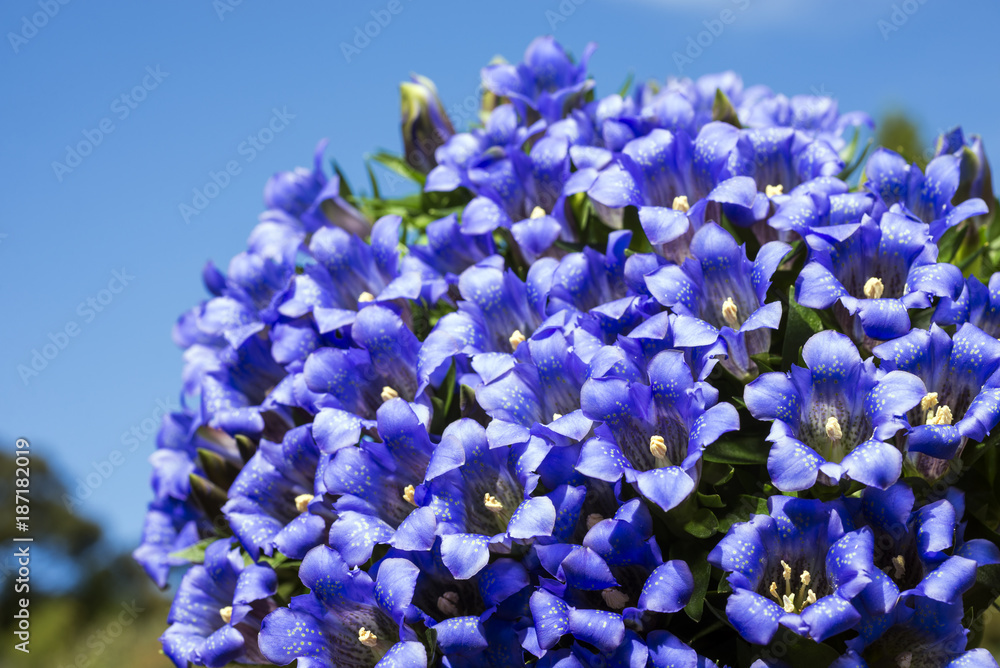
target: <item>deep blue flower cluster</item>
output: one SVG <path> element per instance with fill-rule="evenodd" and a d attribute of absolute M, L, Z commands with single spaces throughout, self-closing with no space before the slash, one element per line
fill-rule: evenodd
<path fill-rule="evenodd" d="M 576 62 L 552 38 L 538 38 L 519 64 L 494 63 L 483 70 L 482 125 L 456 133 L 431 82 L 419 76 L 402 85 L 404 157 L 382 161 L 421 186 L 416 194 L 395 200 L 358 196 L 323 166 L 325 142 L 316 147 L 314 167 L 276 174 L 264 188 L 266 210 L 224 272 L 209 262 L 202 275 L 211 297 L 179 318 L 173 338 L 184 351 L 182 409 L 164 418 L 153 457 L 153 498 L 136 558 L 161 588 L 184 566 L 162 643 L 179 668 L 237 663 L 361 668 L 667 666 L 996 667 L 987 651 L 974 648 L 980 616 L 1000 595 L 996 429 L 1000 412 L 1000 274 L 992 273 L 990 172 L 980 142 L 951 131 L 924 170 L 882 147 L 863 160 L 858 136 L 872 123 L 863 113 L 842 114 L 828 97 L 785 97 L 726 74 L 640 85 L 630 92 L 598 98 L 585 68 L 593 46 Z"/>

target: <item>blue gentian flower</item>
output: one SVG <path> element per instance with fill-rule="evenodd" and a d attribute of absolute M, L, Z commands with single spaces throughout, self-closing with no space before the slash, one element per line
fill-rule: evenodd
<path fill-rule="evenodd" d="M 898 369 L 915 374 L 923 380 L 928 393 L 908 416 L 913 429 L 907 436 L 907 451 L 938 460 L 949 460 L 961 453 L 966 439 L 982 441 L 1000 420 L 1000 377 L 993 378 L 1000 365 L 1000 342 L 973 325 L 966 323 L 952 337 L 932 323 L 930 331 L 916 329 L 904 336 L 882 344 L 873 350 L 882 361 L 882 368 L 889 370 Z M 918 457 L 919 469 L 935 478 L 948 463 Z M 930 473 L 926 466 L 939 470 Z"/>
<path fill-rule="evenodd" d="M 586 76 L 586 66 L 596 46 L 593 42 L 586 47 L 579 63 L 574 63 L 559 44 L 550 36 L 536 38 L 526 49 L 523 61 L 517 65 L 501 64 L 490 65 L 482 70 L 482 79 L 485 87 L 496 95 L 511 99 L 517 106 L 522 117 L 540 116 L 550 122 L 563 117 L 568 110 L 580 102 L 594 84 Z"/>
<path fill-rule="evenodd" d="M 898 204 L 910 215 L 929 225 L 931 239 L 938 241 L 946 230 L 972 216 L 985 214 L 988 210 L 985 202 L 976 196 L 954 205 L 953 200 L 958 190 L 960 178 L 961 160 L 959 156 L 950 154 L 941 155 L 930 161 L 924 173 L 915 165 L 908 165 L 904 158 L 891 150 L 879 148 L 869 158 L 865 167 L 865 187 L 878 196 L 887 207 Z"/>
<path fill-rule="evenodd" d="M 936 263 L 938 248 L 932 241 L 929 226 L 893 212 L 886 212 L 878 220 L 865 216 L 857 229 L 843 241 L 825 240 L 816 235 L 806 237 L 810 247 L 810 259 L 796 281 L 795 295 L 800 304 L 822 310 L 838 303 L 843 307 L 834 310 L 840 324 L 855 340 L 869 347 L 875 342 L 903 336 L 911 329 L 908 309 L 929 308 L 934 297 L 955 299 L 960 296 L 964 282 L 960 270 L 952 264 Z"/>
<path fill-rule="evenodd" d="M 286 665 L 295 660 L 303 668 L 316 668 L 333 665 L 356 668 L 427 668 L 426 651 L 412 630 L 393 621 L 388 611 L 378 605 L 375 583 L 366 571 L 350 569 L 334 550 L 326 546 L 318 546 L 307 554 L 299 569 L 299 576 L 304 584 L 311 589 L 311 593 L 294 597 L 288 607 L 279 608 L 265 619 L 259 635 L 260 648 L 265 657 L 276 665 Z"/>
<path fill-rule="evenodd" d="M 962 626 L 962 607 L 959 603 L 943 602 L 925 598 L 917 598 L 913 607 L 899 605 L 883 624 L 848 641 L 848 652 L 831 664 L 831 668 L 872 668 L 883 665 L 922 667 L 940 666 L 944 668 L 996 668 L 997 662 L 985 648 L 966 650 L 968 630 Z"/>
<path fill-rule="evenodd" d="M 908 426 L 904 417 L 909 410 L 917 406 L 926 393 L 923 383 L 915 376 L 904 371 L 885 372 L 876 369 L 872 359 L 862 360 L 855 345 L 844 335 L 829 330 L 812 336 L 801 349 L 806 368 L 793 365 L 789 373 L 767 372 L 746 386 L 744 398 L 750 413 L 759 420 L 773 422 L 767 439 L 773 444 L 768 459 L 768 470 L 772 483 L 784 492 L 808 489 L 818 481 L 824 484 L 836 484 L 845 477 L 863 484 L 884 489 L 896 482 L 902 470 L 902 452 L 887 441 Z"/>
<path fill-rule="evenodd" d="M 756 365 L 749 357 L 770 350 L 771 330 L 778 329 L 781 318 L 781 307 L 779 302 L 764 303 L 775 270 L 791 249 L 782 242 L 770 242 L 761 248 L 753 262 L 747 259 L 745 246 L 739 246 L 729 233 L 715 223 L 710 223 L 696 232 L 691 243 L 692 259 L 685 260 L 682 266 L 667 265 L 646 276 L 645 281 L 652 295 L 675 313 L 688 318 L 699 318 L 715 327 L 726 344 L 728 358 L 721 364 L 739 378 L 750 376 L 756 371 Z"/>
<path fill-rule="evenodd" d="M 696 380 L 680 351 L 665 351 L 653 358 L 644 369 L 624 359 L 594 375 L 584 384 L 581 394 L 581 407 L 585 416 L 602 424 L 595 428 L 595 436 L 584 444 L 576 469 L 582 474 L 612 483 L 623 477 L 637 488 L 639 493 L 666 511 L 676 507 L 693 492 L 699 479 L 702 451 L 722 435 L 739 428 L 738 414 L 729 403 L 717 403 L 718 392 L 707 383 Z"/>
<path fill-rule="evenodd" d="M 732 591 L 726 605 L 726 616 L 742 637 L 753 644 L 766 645 L 771 641 L 780 625 L 819 642 L 855 627 L 862 617 L 850 602 L 872 581 L 874 544 L 872 532 L 868 528 L 853 529 L 848 511 L 842 503 L 774 496 L 768 500 L 768 515 L 754 515 L 748 522 L 735 524 L 709 555 L 709 562 L 726 572 Z"/>
<path fill-rule="evenodd" d="M 161 639 L 166 655 L 180 668 L 186 668 L 190 663 L 217 668 L 232 662 L 262 664 L 268 662 L 258 648 L 257 635 L 263 618 L 278 606 L 271 598 L 276 593 L 277 576 L 268 565 L 245 565 L 239 550 L 232 550 L 228 540 L 218 540 L 207 547 L 203 565 L 195 565 L 186 573 L 179 587 L 168 617 L 169 627 Z"/>

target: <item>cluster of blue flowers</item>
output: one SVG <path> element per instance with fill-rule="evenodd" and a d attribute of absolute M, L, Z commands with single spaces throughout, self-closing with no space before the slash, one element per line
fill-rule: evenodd
<path fill-rule="evenodd" d="M 538 38 L 519 63 L 486 66 L 480 128 L 456 133 L 430 81 L 419 76 L 402 86 L 404 157 L 384 162 L 420 184 L 420 193 L 396 200 L 359 197 L 323 167 L 324 142 L 317 147 L 314 167 L 276 174 L 265 187 L 266 211 L 225 273 L 208 263 L 202 275 L 211 297 L 179 318 L 173 337 L 184 350 L 183 409 L 165 417 L 153 457 L 153 498 L 136 558 L 161 588 L 176 568 L 185 567 L 162 639 L 164 651 L 180 668 L 241 663 L 353 668 L 671 666 L 997 667 L 987 650 L 975 648 L 982 615 L 1000 595 L 996 443 L 990 437 L 1000 418 L 1000 273 L 982 283 L 999 248 L 989 243 L 992 185 L 982 146 L 956 130 L 942 137 L 924 171 L 884 147 L 864 158 L 857 135 L 872 122 L 824 97 L 785 97 L 727 74 L 639 85 L 631 93 L 597 98 L 585 69 L 592 47 L 575 63 L 552 38 Z"/>

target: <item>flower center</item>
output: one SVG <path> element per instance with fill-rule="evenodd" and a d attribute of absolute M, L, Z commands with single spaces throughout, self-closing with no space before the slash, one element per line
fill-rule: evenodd
<path fill-rule="evenodd" d="M 891 563 L 894 571 L 893 574 L 893 578 L 900 581 L 905 575 L 905 560 L 902 555 L 898 555 L 893 558 Z"/>
<path fill-rule="evenodd" d="M 606 519 L 601 515 L 597 513 L 592 513 L 587 516 L 586 521 L 587 530 L 589 531 L 591 529 L 597 524 Z"/>
<path fill-rule="evenodd" d="M 486 493 L 484 497 L 484 504 L 487 509 L 488 510 L 493 513 L 498 514 L 503 511 L 504 507 L 500 500 L 496 496 Z"/>
<path fill-rule="evenodd" d="M 561 418 L 563 414 L 557 413 L 553 413 L 551 422 L 554 422 Z"/>
<path fill-rule="evenodd" d="M 660 435 L 654 435 L 650 438 L 649 451 L 657 461 L 657 465 L 665 462 L 669 464 L 667 461 L 667 450 L 664 438 Z"/>
<path fill-rule="evenodd" d="M 953 415 L 949 406 L 945 405 L 941 405 L 936 408 L 936 410 L 928 410 L 926 416 L 925 425 L 951 425 L 953 422 Z"/>
<path fill-rule="evenodd" d="M 441 612 L 450 617 L 455 617 L 459 616 L 459 611 L 457 604 L 461 601 L 458 593 L 454 591 L 448 591 L 441 595 L 437 600 L 437 607 Z"/>
<path fill-rule="evenodd" d="M 609 588 L 602 590 L 601 594 L 604 601 L 612 610 L 621 610 L 627 605 L 629 598 L 626 594 L 619 589 Z"/>
<path fill-rule="evenodd" d="M 308 505 L 314 497 L 313 495 L 309 494 L 303 494 L 296 496 L 294 501 L 296 509 L 300 514 L 307 511 Z"/>
<path fill-rule="evenodd" d="M 675 196 L 672 202 L 672 209 L 684 213 L 689 211 L 690 207 L 687 196 L 683 195 Z"/>
<path fill-rule="evenodd" d="M 777 185 L 767 185 L 765 188 L 765 193 L 768 198 L 783 194 L 783 185 L 779 184 Z"/>
<path fill-rule="evenodd" d="M 219 614 L 221 618 L 225 624 L 229 624 L 231 620 L 232 616 L 232 606 L 227 606 L 219 609 Z"/>
<path fill-rule="evenodd" d="M 374 301 L 375 297 L 372 293 L 365 291 L 358 296 L 357 302 L 361 303 L 365 303 Z"/>
<path fill-rule="evenodd" d="M 358 641 L 362 644 L 368 647 L 375 647 L 378 643 L 378 639 L 376 635 L 364 627 L 360 627 L 358 634 Z"/>
<path fill-rule="evenodd" d="M 738 309 L 732 297 L 727 297 L 722 306 L 722 316 L 727 325 L 734 329 L 738 329 L 740 324 L 738 318 Z"/>
<path fill-rule="evenodd" d="M 811 574 L 804 569 L 799 577 L 800 587 L 797 594 L 793 594 L 792 583 L 792 567 L 782 560 L 783 577 L 785 584 L 783 594 L 779 592 L 777 582 L 772 581 L 769 592 L 787 613 L 794 613 L 801 612 L 809 605 L 817 601 L 817 597 L 813 590 L 807 587 L 811 582 Z"/>
<path fill-rule="evenodd" d="M 863 289 L 864 296 L 869 299 L 879 299 L 882 297 L 884 290 L 884 285 L 881 279 L 877 277 L 871 277 L 866 282 Z"/>
<path fill-rule="evenodd" d="M 535 206 L 533 210 L 531 211 L 530 215 L 530 219 L 535 219 L 543 217 L 547 215 L 544 209 L 540 206 Z"/>
<path fill-rule="evenodd" d="M 843 437 L 843 432 L 840 423 L 836 416 L 830 415 L 825 424 L 825 430 L 828 438 L 833 442 L 840 441 Z"/>
<path fill-rule="evenodd" d="M 413 485 L 408 485 L 404 488 L 402 497 L 405 501 L 415 506 L 417 505 L 414 497 L 415 489 Z"/>
<path fill-rule="evenodd" d="M 381 398 L 384 403 L 392 399 L 400 397 L 399 396 L 398 392 L 393 388 L 389 386 L 383 386 L 381 393 Z"/>
<path fill-rule="evenodd" d="M 513 333 L 509 336 L 509 341 L 512 351 L 516 351 L 519 345 L 524 342 L 526 338 L 520 330 L 515 329 Z"/>

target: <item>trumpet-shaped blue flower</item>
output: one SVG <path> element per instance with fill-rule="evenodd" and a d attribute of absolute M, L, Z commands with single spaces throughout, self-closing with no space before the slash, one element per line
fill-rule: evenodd
<path fill-rule="evenodd" d="M 675 313 L 692 318 L 699 318 L 715 327 L 726 344 L 728 358 L 721 363 L 738 377 L 745 377 L 757 370 L 750 356 L 770 350 L 771 330 L 778 329 L 781 318 L 781 307 L 778 302 L 764 303 L 774 271 L 791 248 L 782 242 L 771 242 L 762 246 L 753 262 L 747 259 L 745 246 L 739 246 L 729 233 L 712 222 L 695 233 L 691 245 L 692 259 L 685 260 L 683 266 L 667 265 L 646 276 L 645 281 L 652 295 Z"/>
<path fill-rule="evenodd" d="M 964 282 L 960 270 L 952 264 L 936 263 L 938 249 L 932 242 L 928 226 L 897 213 L 886 212 L 878 220 L 865 216 L 859 227 L 843 241 L 825 240 L 815 235 L 806 238 L 810 245 L 810 259 L 796 280 L 796 298 L 802 304 L 812 308 L 825 309 L 839 302 L 843 309 L 836 312 L 843 327 L 857 342 L 885 340 L 901 336 L 910 330 L 910 320 L 907 310 L 931 307 L 933 297 L 954 299 L 960 296 Z"/>
<path fill-rule="evenodd" d="M 849 512 L 840 502 L 829 503 L 775 495 L 768 500 L 768 515 L 754 515 L 748 522 L 735 524 L 709 555 L 709 562 L 726 572 L 733 591 L 727 602 L 726 613 L 729 620 L 744 639 L 754 644 L 767 645 L 780 625 L 820 642 L 856 626 L 862 617 L 850 602 L 872 581 L 874 544 L 872 532 L 868 528 L 852 529 Z"/>
<path fill-rule="evenodd" d="M 1000 420 L 1000 378 L 993 377 L 1000 366 L 1000 342 L 973 325 L 966 323 L 952 337 L 936 325 L 932 325 L 930 331 L 916 329 L 904 336 L 882 344 L 874 349 L 875 354 L 883 360 L 882 367 L 888 370 L 899 369 L 915 374 L 923 380 L 928 393 L 908 415 L 912 429 L 907 438 L 907 450 L 912 453 L 919 453 L 941 460 L 949 460 L 959 454 L 966 439 L 982 441 Z"/>
<path fill-rule="evenodd" d="M 901 205 L 907 213 L 928 224 L 931 239 L 938 241 L 947 229 L 972 216 L 986 213 L 988 209 L 985 202 L 977 197 L 965 200 L 953 206 L 953 200 L 958 190 L 960 180 L 961 160 L 959 156 L 951 154 L 941 155 L 935 158 L 927 165 L 926 172 L 922 172 L 916 165 L 908 165 L 904 158 L 891 150 L 879 148 L 871 155 L 865 167 L 865 187 L 878 196 L 887 207 L 897 204 Z"/>
<path fill-rule="evenodd" d="M 426 650 L 409 627 L 395 623 L 386 609 L 379 604 L 375 583 L 365 570 L 350 569 L 335 551 L 324 545 L 310 551 L 302 562 L 299 573 L 302 582 L 311 589 L 311 593 L 294 597 L 288 607 L 279 608 L 264 619 L 259 638 L 261 651 L 267 659 L 277 665 L 286 665 L 294 661 L 303 668 L 319 668 L 333 665 L 358 668 L 427 668 Z"/>
<path fill-rule="evenodd" d="M 907 426 L 905 414 L 920 403 L 926 392 L 919 378 L 905 371 L 879 372 L 871 359 L 863 361 L 854 344 L 843 334 L 827 331 L 816 334 L 807 341 L 801 352 L 807 368 L 794 366 L 788 374 L 775 372 L 763 374 L 746 387 L 744 399 L 752 415 L 759 420 L 773 422 L 767 439 L 773 444 L 768 459 L 768 471 L 774 485 L 785 492 L 809 489 L 819 480 L 826 484 L 835 484 L 844 477 L 872 486 L 884 489 L 895 483 L 901 473 L 902 453 L 889 440 Z"/>
<path fill-rule="evenodd" d="M 681 351 L 665 351 L 653 358 L 645 369 L 624 358 L 609 359 L 610 364 L 593 375 L 582 387 L 581 404 L 584 415 L 603 424 L 595 429 L 595 437 L 584 443 L 576 469 L 585 475 L 609 482 L 616 482 L 622 477 L 637 488 L 640 494 L 665 510 L 673 509 L 692 493 L 699 478 L 701 452 L 722 435 L 739 428 L 739 420 L 735 409 L 727 403 L 717 403 L 718 392 L 706 383 L 695 379 Z"/>
<path fill-rule="evenodd" d="M 259 565 L 245 566 L 239 550 L 232 550 L 228 540 L 219 540 L 206 548 L 204 564 L 191 567 L 182 580 L 168 616 L 169 627 L 161 639 L 166 655 L 180 668 L 186 668 L 190 663 L 217 668 L 234 661 L 261 665 L 267 661 L 258 647 L 258 632 L 265 616 L 277 607 L 271 597 L 276 593 L 277 576 L 269 566 Z"/>

